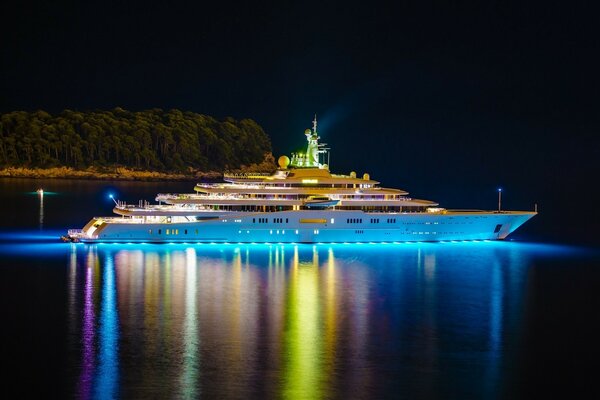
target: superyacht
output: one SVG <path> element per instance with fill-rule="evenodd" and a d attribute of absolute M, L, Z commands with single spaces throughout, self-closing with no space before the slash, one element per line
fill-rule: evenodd
<path fill-rule="evenodd" d="M 179 194 L 157 194 L 157 204 L 140 203 L 132 206 L 116 200 L 113 211 L 117 216 L 92 218 L 82 229 L 71 229 L 63 239 L 71 242 L 150 243 L 382 243 L 470 240 L 499 240 L 504 239 L 537 213 L 533 211 L 507 211 L 451 210 L 440 207 L 436 202 L 413 198 L 404 190 L 382 187 L 366 173 L 359 178 L 354 171 L 345 176 L 331 173 L 327 162 L 329 149 L 319 141 L 316 117 L 311 128 L 305 131 L 307 151 L 279 157 L 276 173 L 224 174 L 224 183 L 198 183 L 193 193 Z"/>

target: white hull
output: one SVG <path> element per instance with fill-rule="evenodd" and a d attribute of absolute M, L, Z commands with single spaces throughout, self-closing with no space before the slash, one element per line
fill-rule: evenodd
<path fill-rule="evenodd" d="M 455 211 L 443 213 L 366 213 L 361 211 L 309 210 L 257 213 L 233 213 L 211 220 L 176 223 L 146 223 L 127 218 L 94 219 L 87 224 L 82 235 L 78 235 L 78 240 L 85 243 L 104 242 L 137 242 L 156 243 L 169 242 L 192 243 L 341 243 L 437 241 L 456 240 L 494 240 L 503 239 L 536 214 L 535 212 L 466 212 Z M 89 229 L 95 221 L 103 221 L 92 233 Z"/>

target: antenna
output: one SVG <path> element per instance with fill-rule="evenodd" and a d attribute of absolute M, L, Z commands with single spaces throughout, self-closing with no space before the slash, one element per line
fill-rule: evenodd
<path fill-rule="evenodd" d="M 498 213 L 502 212 L 501 211 L 501 202 L 502 192 L 502 188 L 498 188 Z"/>
<path fill-rule="evenodd" d="M 317 131 L 317 117 L 316 113 L 315 113 L 313 121 L 313 132 L 316 133 Z"/>

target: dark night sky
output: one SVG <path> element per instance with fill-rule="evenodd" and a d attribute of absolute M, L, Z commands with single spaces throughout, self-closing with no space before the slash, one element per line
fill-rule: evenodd
<path fill-rule="evenodd" d="M 497 185 L 505 186 L 507 207 L 524 209 L 539 201 L 541 209 L 578 208 L 588 200 L 598 173 L 600 119 L 598 94 L 600 88 L 599 35 L 595 10 L 566 3 L 537 7 L 499 2 L 478 5 L 449 1 L 443 6 L 396 4 L 393 8 L 372 2 L 329 4 L 325 2 L 265 5 L 218 2 L 188 4 L 163 2 L 158 5 L 130 2 L 74 2 L 57 4 L 53 2 L 1 5 L 0 111 L 44 109 L 56 113 L 66 108 L 81 110 L 120 107 L 135 110 L 150 108 L 177 108 L 221 117 L 252 118 L 259 122 L 272 138 L 275 155 L 286 154 L 304 145 L 303 132 L 316 112 L 319 116 L 322 138 L 332 146 L 332 170 L 367 172 L 387 185 L 402 187 L 420 197 L 436 199 L 448 207 L 494 208 Z"/>

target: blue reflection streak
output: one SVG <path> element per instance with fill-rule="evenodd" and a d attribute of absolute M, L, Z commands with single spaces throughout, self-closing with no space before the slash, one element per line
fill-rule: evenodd
<path fill-rule="evenodd" d="M 492 397 L 497 390 L 499 372 L 502 353 L 502 321 L 504 313 L 503 304 L 503 296 L 505 292 L 504 284 L 501 274 L 502 274 L 500 262 L 496 259 L 494 262 L 491 279 L 490 296 L 490 316 L 489 339 L 489 360 L 486 383 L 487 395 Z"/>
<path fill-rule="evenodd" d="M 502 305 L 504 289 L 500 271 L 501 267 L 496 259 L 495 260 L 492 273 L 492 280 L 490 294 L 491 294 L 490 309 L 490 349 L 493 357 L 498 354 L 501 341 L 502 319 Z"/>
<path fill-rule="evenodd" d="M 101 302 L 99 333 L 99 365 L 96 383 L 94 389 L 95 398 L 116 398 L 118 389 L 119 364 L 118 351 L 118 341 L 119 337 L 118 316 L 116 305 L 115 269 L 112 255 L 106 253 L 106 259 L 104 267 L 103 286 Z"/>

